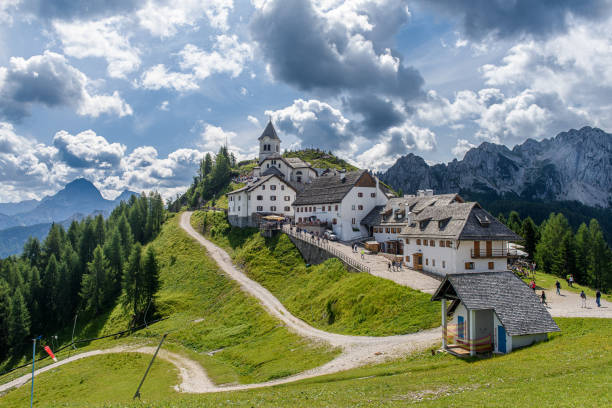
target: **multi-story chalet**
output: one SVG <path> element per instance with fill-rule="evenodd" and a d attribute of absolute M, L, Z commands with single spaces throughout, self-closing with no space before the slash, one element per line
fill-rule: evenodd
<path fill-rule="evenodd" d="M 257 179 L 258 180 L 244 187 L 227 194 L 228 198 L 228 217 L 230 224 L 238 227 L 257 226 L 259 221 L 259 217 L 265 215 L 280 215 L 290 218 L 294 215 L 291 205 L 296 198 L 297 190 L 291 183 L 286 182 L 283 178 L 273 174 L 270 174 Z"/>
<path fill-rule="evenodd" d="M 410 224 L 414 215 L 419 213 L 426 208 L 433 206 L 442 206 L 457 202 L 461 203 L 465 201 L 457 194 L 452 194 L 434 195 L 432 190 L 419 190 L 416 195 L 407 195 L 403 197 L 398 197 L 390 198 L 386 205 L 375 207 L 361 222 L 369 231 L 369 236 L 373 236 L 378 245 L 378 251 L 392 254 L 403 255 L 403 243 L 399 236 L 401 235 L 402 229 Z"/>
<path fill-rule="evenodd" d="M 300 228 L 315 230 L 332 229 L 340 240 L 347 241 L 367 236 L 369 231 L 361 222 L 366 215 L 376 206 L 383 206 L 387 203 L 388 199 L 377 178 L 366 171 L 343 172 L 334 171 L 313 180 L 297 196 L 293 204 L 294 212 L 294 218 Z"/>
<path fill-rule="evenodd" d="M 259 138 L 260 148 L 258 166 L 254 168 L 253 175 L 257 177 L 271 174 L 275 174 L 294 184 L 299 188 L 304 184 L 309 182 L 317 177 L 317 173 L 310 164 L 298 158 L 284 158 L 280 153 L 280 147 L 281 141 L 278 136 L 271 121 L 270 121 Z"/>
<path fill-rule="evenodd" d="M 451 273 L 497 271 L 507 270 L 507 259 L 509 255 L 509 242 L 523 239 L 482 208 L 477 202 L 467 203 L 454 203 L 444 206 L 434 206 L 426 208 L 414 217 L 410 225 L 404 227 L 399 237 L 403 240 L 405 261 L 413 269 L 421 270 L 441 276 Z"/>

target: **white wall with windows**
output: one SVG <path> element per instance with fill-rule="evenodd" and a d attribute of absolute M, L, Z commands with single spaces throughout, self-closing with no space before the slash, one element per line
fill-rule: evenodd
<path fill-rule="evenodd" d="M 293 217 L 293 209 L 291 205 L 296 197 L 296 191 L 282 180 L 277 177 L 273 177 L 250 191 L 245 190 L 237 193 L 228 194 L 228 215 L 233 215 L 241 217 L 250 217 L 254 213 L 259 212 L 280 214 L 290 218 Z"/>

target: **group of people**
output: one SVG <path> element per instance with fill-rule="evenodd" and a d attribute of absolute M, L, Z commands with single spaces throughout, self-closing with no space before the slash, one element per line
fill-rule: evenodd
<path fill-rule="evenodd" d="M 402 269 L 402 262 L 393 260 L 388 262 L 388 271 L 401 271 Z"/>
<path fill-rule="evenodd" d="M 365 251 L 363 248 L 360 250 L 358 245 L 359 244 L 355 243 L 352 245 L 352 249 L 353 253 L 360 253 L 361 259 L 364 259 L 365 255 Z"/>

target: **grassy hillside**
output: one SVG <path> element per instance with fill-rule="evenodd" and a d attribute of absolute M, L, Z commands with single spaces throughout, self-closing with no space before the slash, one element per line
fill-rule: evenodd
<path fill-rule="evenodd" d="M 170 333 L 163 348 L 179 353 L 199 362 L 206 370 L 210 378 L 218 384 L 260 382 L 291 375 L 323 364 L 331 360 L 339 351 L 330 349 L 300 337 L 286 329 L 279 321 L 269 316 L 256 300 L 242 292 L 238 285 L 224 275 L 215 263 L 207 257 L 205 250 L 184 232 L 178 225 L 179 216 L 174 216 L 164 224 L 162 231 L 152 244 L 156 250 L 161 268 L 161 288 L 157 295 L 158 315 L 169 318 L 119 340 L 111 338 L 80 347 L 79 351 L 110 347 L 123 343 L 156 345 L 163 333 Z M 77 331 L 77 338 L 100 336 L 123 330 L 127 327 L 128 318 L 119 305 L 105 315 L 89 322 L 85 316 L 80 316 Z M 82 372 L 96 371 L 95 360 L 85 359 L 80 363 Z M 26 368 L 0 379 L 3 383 L 28 372 Z M 60 341 L 70 338 L 71 327 L 60 333 Z M 123 401 L 119 395 L 111 396 L 108 401 Z M 126 379 L 134 391 L 138 383 Z M 70 351 L 66 350 L 57 356 L 64 359 Z M 167 377 L 169 387 L 178 382 Z M 46 360 L 36 366 L 41 368 L 51 361 Z M 108 375 L 112 384 L 112 375 L 105 372 L 104 376 Z M 22 392 L 18 390 L 7 395 Z"/>
<path fill-rule="evenodd" d="M 70 363 L 36 377 L 35 383 L 34 406 L 39 407 L 49 406 L 78 407 L 106 404 L 119 401 L 130 402 L 152 356 L 134 353 L 124 354 L 112 354 L 96 356 Z M 179 382 L 178 371 L 175 366 L 158 358 L 151 369 L 141 390 L 142 400 L 146 403 L 179 395 L 172 387 Z M 30 388 L 27 384 L 9 393 L 0 399 L 0 406 L 5 407 L 24 407 L 29 406 L 30 394 Z"/>
<path fill-rule="evenodd" d="M 429 295 L 365 273 L 349 273 L 340 261 L 332 259 L 320 265 L 307 267 L 297 249 L 284 234 L 270 239 L 263 239 L 255 229 L 230 228 L 223 213 L 210 213 L 196 212 L 192 217 L 192 222 L 199 231 L 206 222 L 209 237 L 223 247 L 229 249 L 238 264 L 243 265 L 249 276 L 266 287 L 295 315 L 322 330 L 346 334 L 381 336 L 408 333 L 439 326 L 440 322 L 439 305 L 431 301 Z"/>
<path fill-rule="evenodd" d="M 325 152 L 318 149 L 304 149 L 297 151 L 284 151 L 283 156 L 288 158 L 293 157 L 299 158 L 309 163 L 316 168 L 344 169 L 348 171 L 358 170 L 359 169 L 346 161 L 334 155 L 330 152 Z"/>
<path fill-rule="evenodd" d="M 206 406 L 265 407 L 403 407 L 416 404 L 420 407 L 540 407 L 547 404 L 559 408 L 612 406 L 610 383 L 612 379 L 612 344 L 609 340 L 609 334 L 612 330 L 612 319 L 556 319 L 563 332 L 550 335 L 550 340 L 509 354 L 488 359 L 463 360 L 444 354 L 420 353 L 384 364 L 362 368 L 276 387 L 237 392 L 199 395 L 180 395 L 175 398 L 156 401 L 148 406 L 161 408 L 178 407 L 192 408 Z M 127 406 L 142 406 L 136 403 Z"/>

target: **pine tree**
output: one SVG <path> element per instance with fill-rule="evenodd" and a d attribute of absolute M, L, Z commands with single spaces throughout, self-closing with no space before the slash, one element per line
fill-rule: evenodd
<path fill-rule="evenodd" d="M 30 316 L 20 289 L 18 287 L 12 297 L 9 310 L 8 323 L 8 342 L 11 349 L 15 352 L 21 350 L 28 334 L 30 333 Z"/>
<path fill-rule="evenodd" d="M 589 233 L 591 241 L 591 249 L 589 255 L 588 276 L 589 284 L 594 287 L 604 289 L 604 285 L 609 279 L 610 272 L 609 268 L 612 256 L 603 236 L 601 229 L 596 219 L 591 219 L 589 226 Z"/>
<path fill-rule="evenodd" d="M 104 255 L 101 247 L 98 245 L 94 251 L 93 259 L 88 265 L 88 273 L 82 276 L 82 285 L 80 294 L 83 300 L 85 306 L 85 310 L 92 311 L 96 314 L 103 309 L 109 296 L 110 286 L 108 282 L 109 270 L 108 262 Z"/>
<path fill-rule="evenodd" d="M 105 225 L 103 216 L 100 214 L 98 214 L 95 219 L 94 222 L 94 233 L 96 247 L 98 245 L 103 245 L 105 240 Z"/>
<path fill-rule="evenodd" d="M 29 237 L 25 244 L 23 249 L 22 258 L 26 260 L 33 266 L 37 266 L 41 259 L 41 247 L 40 243 L 38 239 L 34 237 Z"/>
<path fill-rule="evenodd" d="M 110 238 L 106 243 L 104 249 L 105 256 L 109 262 L 110 274 L 110 282 L 112 286 L 112 297 L 115 297 L 119 291 L 121 286 L 121 274 L 123 270 L 124 261 L 123 252 L 121 246 L 121 237 L 118 228 L 115 228 L 111 234 Z"/>
<path fill-rule="evenodd" d="M 588 284 L 588 274 L 590 258 L 591 244 L 590 230 L 584 222 L 579 227 L 575 235 L 574 240 L 576 271 L 577 271 L 575 279 L 577 283 L 584 284 Z"/>
<path fill-rule="evenodd" d="M 143 265 L 143 279 L 144 299 L 147 304 L 153 300 L 156 293 L 159 288 L 159 267 L 154 250 L 150 245 L 147 249 Z"/>
<path fill-rule="evenodd" d="M 511 211 L 509 215 L 508 222 L 508 227 L 513 231 L 518 234 L 522 233 L 521 232 L 521 228 L 522 224 L 519 214 L 515 211 Z"/>
<path fill-rule="evenodd" d="M 211 173 L 213 165 L 212 158 L 210 152 L 205 155 L 203 166 L 203 176 L 205 177 L 209 175 Z"/>
<path fill-rule="evenodd" d="M 43 319 L 44 328 L 54 327 L 57 322 L 57 315 L 56 313 L 59 302 L 58 303 L 60 280 L 60 273 L 58 263 L 54 254 L 52 254 L 48 262 L 41 279 L 42 292 L 40 297 L 41 301 L 41 306 L 44 318 Z"/>
<path fill-rule="evenodd" d="M 526 217 L 523 221 L 521 229 L 521 236 L 524 238 L 525 242 L 524 246 L 529 258 L 534 259 L 536 249 L 537 241 L 537 228 L 531 217 Z"/>
<path fill-rule="evenodd" d="M 548 219 L 542 225 L 540 229 L 541 233 L 541 238 L 536 247 L 536 263 L 547 273 L 553 273 L 559 276 L 564 276 L 563 266 L 565 262 L 559 249 L 559 245 L 562 241 L 566 233 L 571 230 L 567 220 L 560 212 L 559 214 L 551 213 Z"/>
<path fill-rule="evenodd" d="M 123 304 L 126 309 L 131 309 L 133 314 L 133 318 L 137 318 L 144 302 L 144 291 L 142 265 L 141 256 L 142 248 L 140 243 L 135 243 L 133 247 L 123 274 L 122 285 L 124 292 Z"/>

